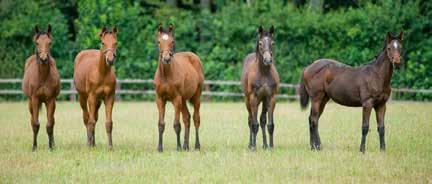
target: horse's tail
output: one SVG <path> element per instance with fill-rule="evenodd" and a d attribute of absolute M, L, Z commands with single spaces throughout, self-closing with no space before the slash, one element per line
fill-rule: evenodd
<path fill-rule="evenodd" d="M 308 107 L 309 99 L 309 94 L 308 94 L 304 83 L 304 79 L 303 74 L 302 75 L 299 88 L 300 102 L 301 108 L 302 110 L 306 109 L 307 105 Z"/>

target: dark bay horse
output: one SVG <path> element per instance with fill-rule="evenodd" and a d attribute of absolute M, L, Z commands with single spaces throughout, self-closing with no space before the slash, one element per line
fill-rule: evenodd
<path fill-rule="evenodd" d="M 268 119 L 269 123 L 267 127 L 269 134 L 269 142 L 270 148 L 273 148 L 273 137 L 274 127 L 273 114 L 276 102 L 276 94 L 278 93 L 279 81 L 279 76 L 273 61 L 273 55 L 272 51 L 274 27 L 272 25 L 269 31 L 264 31 L 261 25 L 258 30 L 259 35 L 257 40 L 255 53 L 252 53 L 246 56 L 244 60 L 241 81 L 246 101 L 246 105 L 248 112 L 248 122 L 250 133 L 249 147 L 252 151 L 256 149 L 256 138 L 259 127 L 257 118 L 258 114 L 258 107 L 261 102 L 263 103 L 260 119 L 260 125 L 262 129 L 263 139 L 263 149 L 269 148 L 268 147 L 265 128 L 267 121 L 266 115 L 268 111 Z"/>
<path fill-rule="evenodd" d="M 38 118 L 39 118 L 39 113 L 42 103 L 45 103 L 47 111 L 47 122 L 46 129 L 49 140 L 49 149 L 53 149 L 55 145 L 54 138 L 54 127 L 55 121 L 54 116 L 56 105 L 56 98 L 60 91 L 60 78 L 54 58 L 50 55 L 50 49 L 52 40 L 51 31 L 51 25 L 48 25 L 47 31 L 45 32 L 39 30 L 37 25 L 34 29 L 35 33 L 33 39 L 36 45 L 36 49 L 35 54 L 29 57 L 26 61 L 22 85 L 22 90 L 29 100 L 29 110 L 31 114 L 31 123 L 33 131 L 33 151 L 37 150 L 37 136 L 40 126 Z"/>
<path fill-rule="evenodd" d="M 193 104 L 194 110 L 193 118 L 195 127 L 196 138 L 195 145 L 195 149 L 200 149 L 199 133 L 200 121 L 200 117 L 199 113 L 200 107 L 200 98 L 204 81 L 203 67 L 199 58 L 197 55 L 191 52 L 181 52 L 175 53 L 175 42 L 173 32 L 174 26 L 170 25 L 168 30 L 164 30 L 160 24 L 157 33 L 157 40 L 159 48 L 159 56 L 157 69 L 154 76 L 154 81 L 156 93 L 156 101 L 159 113 L 158 130 L 159 128 L 159 138 L 157 150 L 162 153 L 163 149 L 163 134 L 165 127 L 165 121 L 164 123 L 166 101 L 171 101 L 174 106 L 175 113 L 174 124 L 174 128 L 177 138 L 177 150 L 181 150 L 180 135 L 181 130 L 180 121 L 180 113 L 182 113 L 183 122 L 185 127 L 183 150 L 189 150 L 189 140 L 190 118 L 190 114 L 187 107 L 187 101 Z"/>
<path fill-rule="evenodd" d="M 394 67 L 398 68 L 402 64 L 401 55 L 402 49 L 403 31 L 397 36 L 393 36 L 389 33 L 387 33 L 383 50 L 378 55 L 371 63 L 356 68 L 345 65 L 334 60 L 326 59 L 321 59 L 316 61 L 312 64 L 305 68 L 301 77 L 300 90 L 300 102 L 302 108 L 306 108 L 310 97 L 311 99 L 311 109 L 309 118 L 310 132 L 310 141 L 311 149 L 319 150 L 321 147 L 321 143 L 318 131 L 318 121 L 324 109 L 327 102 L 331 99 L 337 103 L 345 106 L 356 107 L 363 107 L 362 134 L 360 149 L 361 152 L 365 153 L 365 145 L 366 139 L 369 129 L 369 119 L 372 108 L 375 110 L 380 140 L 380 149 L 385 151 L 385 141 L 384 136 L 385 132 L 384 123 L 384 119 L 386 108 L 386 103 L 391 93 L 391 79 Z"/>
<path fill-rule="evenodd" d="M 113 126 L 112 117 L 112 111 L 114 102 L 116 83 L 116 76 L 112 66 L 114 63 L 116 58 L 117 28 L 115 27 L 110 31 L 105 26 L 99 34 L 102 44 L 101 50 L 84 50 L 79 53 L 78 54 L 75 59 L 74 72 L 74 82 L 79 95 L 80 106 L 81 106 L 83 113 L 83 120 L 87 130 L 87 139 L 88 145 L 94 147 L 95 145 L 95 125 L 98 119 L 98 111 L 101 105 L 102 101 L 104 102 L 106 111 L 106 121 L 105 125 L 108 138 L 108 146 L 110 150 L 113 148 L 112 141 L 112 130 Z"/>

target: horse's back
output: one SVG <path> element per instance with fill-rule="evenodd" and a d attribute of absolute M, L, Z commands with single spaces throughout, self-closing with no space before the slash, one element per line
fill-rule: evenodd
<path fill-rule="evenodd" d="M 244 91 L 246 91 L 246 87 L 248 79 L 247 80 L 248 73 L 250 69 L 249 69 L 252 63 L 253 64 L 255 62 L 256 58 L 256 53 L 251 53 L 247 55 L 243 61 L 243 65 L 242 72 L 241 80 L 242 86 Z"/>
<path fill-rule="evenodd" d="M 75 58 L 74 65 L 74 75 L 73 75 L 75 86 L 79 93 L 81 91 L 85 88 L 86 78 L 86 77 L 90 71 L 94 69 L 97 65 L 98 60 L 100 57 L 100 50 L 90 49 L 88 50 L 84 50 L 79 52 Z"/>
<path fill-rule="evenodd" d="M 203 67 L 200 58 L 195 53 L 191 52 L 178 52 L 173 56 L 177 58 L 176 60 L 182 62 L 186 61 L 187 62 L 190 64 L 191 68 L 188 68 L 187 66 L 186 70 L 194 70 L 197 74 L 199 78 L 199 82 L 202 84 L 204 81 L 204 76 Z M 184 65 L 182 66 L 186 66 L 188 65 Z M 186 71 L 184 72 L 188 72 L 190 71 Z"/>

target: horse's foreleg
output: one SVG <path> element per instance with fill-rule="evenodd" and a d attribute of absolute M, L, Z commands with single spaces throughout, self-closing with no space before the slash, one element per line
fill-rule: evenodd
<path fill-rule="evenodd" d="M 268 148 L 267 140 L 266 136 L 266 132 L 265 127 L 267 123 L 267 118 L 266 116 L 268 111 L 269 103 L 269 99 L 264 99 L 262 107 L 262 111 L 260 117 L 260 125 L 262 130 L 263 142 L 263 148 L 266 149 Z"/>
<path fill-rule="evenodd" d="M 250 96 L 246 96 L 246 106 L 248 113 L 248 124 L 250 132 L 249 141 L 249 143 L 248 148 L 251 149 L 252 147 L 252 114 L 250 106 L 249 97 Z"/>
<path fill-rule="evenodd" d="M 113 123 L 112 118 L 112 111 L 114 103 L 114 95 L 115 94 L 107 96 L 104 100 L 106 116 L 106 124 L 105 122 L 106 131 L 108 138 L 108 149 L 111 150 L 113 149 L 112 136 Z"/>
<path fill-rule="evenodd" d="M 180 95 L 175 98 L 174 98 L 173 102 L 175 114 L 174 120 L 174 124 L 173 126 L 176 134 L 177 140 L 177 150 L 179 151 L 181 150 L 180 135 L 181 130 L 180 119 L 180 114 L 182 106 L 182 98 Z"/>
<path fill-rule="evenodd" d="M 33 144 L 32 149 L 34 152 L 37 148 L 37 137 L 39 130 L 40 124 L 38 120 L 39 112 L 41 103 L 37 97 L 30 97 L 31 99 L 31 107 L 32 115 L 31 122 L 33 133 Z"/>
<path fill-rule="evenodd" d="M 96 122 L 97 104 L 97 99 L 95 95 L 94 94 L 90 94 L 88 98 L 89 115 L 89 119 L 87 125 L 88 144 L 89 146 L 94 147 L 95 145 L 95 126 Z"/>
<path fill-rule="evenodd" d="M 376 117 L 378 126 L 378 130 L 380 141 L 380 149 L 381 151 L 385 151 L 386 148 L 385 143 L 385 128 L 384 123 L 386 108 L 386 104 L 384 104 L 376 107 L 375 108 Z"/>
<path fill-rule="evenodd" d="M 186 101 L 183 101 L 182 106 L 182 110 L 181 108 L 183 121 L 185 127 L 184 140 L 183 149 L 185 150 L 189 150 L 189 143 L 190 125 L 190 114 L 188 110 Z"/>
<path fill-rule="evenodd" d="M 270 148 L 272 148 L 274 147 L 273 142 L 274 123 L 274 119 L 273 116 L 276 103 L 276 95 L 273 95 L 270 100 L 269 105 L 269 110 L 268 115 L 269 125 L 268 123 L 267 127 L 269 134 L 269 144 Z"/>
<path fill-rule="evenodd" d="M 369 121 L 370 115 L 372 108 L 372 104 L 370 100 L 364 103 L 363 104 L 362 122 L 362 137 L 361 141 L 360 150 L 362 153 L 365 153 L 365 149 L 366 137 L 368 133 L 369 129 Z"/>
<path fill-rule="evenodd" d="M 55 97 L 47 101 L 46 105 L 47 113 L 47 120 L 46 130 L 48 135 L 49 143 L 49 149 L 51 150 L 53 149 L 55 145 L 54 136 L 54 131 L 55 119 L 54 115 L 56 106 L 56 101 Z"/>
<path fill-rule="evenodd" d="M 256 137 L 258 132 L 259 126 L 257 118 L 258 106 L 259 103 L 257 97 L 253 95 L 250 95 L 250 101 L 249 99 L 251 111 L 252 113 L 252 121 L 251 125 L 252 133 L 252 143 L 250 149 L 254 151 L 255 149 L 256 151 Z"/>
<path fill-rule="evenodd" d="M 165 109 L 166 101 L 159 97 L 157 97 L 156 100 L 159 116 L 158 125 L 159 137 L 157 150 L 160 152 L 164 151 L 163 150 L 163 134 L 165 127 L 164 117 L 165 115 Z"/>

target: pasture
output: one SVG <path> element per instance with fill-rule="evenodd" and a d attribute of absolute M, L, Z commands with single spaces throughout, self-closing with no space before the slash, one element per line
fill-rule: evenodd
<path fill-rule="evenodd" d="M 361 137 L 361 108 L 353 108 L 343 107 L 330 102 L 320 120 L 319 127 L 323 151 L 316 152 L 310 151 L 309 138 L 308 111 L 301 111 L 298 102 L 281 102 L 276 105 L 275 116 L 275 148 L 271 151 L 262 150 L 262 136 L 260 128 L 257 138 L 257 152 L 252 152 L 247 149 L 249 134 L 247 123 L 247 112 L 243 102 L 203 103 L 201 110 L 201 126 L 200 131 L 201 151 L 177 152 L 173 124 L 173 109 L 171 104 L 167 104 L 166 128 L 164 135 L 164 153 L 158 153 L 156 149 L 158 136 L 157 121 L 158 112 L 154 102 L 118 102 L 114 105 L 113 118 L 113 151 L 108 151 L 105 127 L 104 105 L 100 110 L 100 118 L 96 125 L 96 148 L 88 148 L 86 142 L 86 130 L 82 120 L 82 114 L 78 103 L 58 102 L 55 116 L 57 121 L 54 130 L 56 148 L 52 153 L 48 149 L 48 138 L 45 130 L 46 120 L 46 111 L 44 107 L 40 116 L 41 127 L 38 137 L 38 148 L 36 152 L 31 152 L 32 134 L 27 102 L 0 102 L 0 183 L 80 183 L 84 182 L 125 183 L 135 183 L 139 181 L 149 183 L 248 183 L 252 182 L 281 183 L 292 181 L 320 183 L 382 182 L 389 183 L 432 183 L 432 103 L 404 102 L 393 102 L 388 103 L 385 123 L 387 152 L 380 152 L 374 111 L 371 116 L 370 130 L 367 139 L 365 155 L 359 152 Z M 190 145 L 194 145 L 194 129 L 192 124 Z M 182 138 L 184 131 L 182 123 Z"/>

